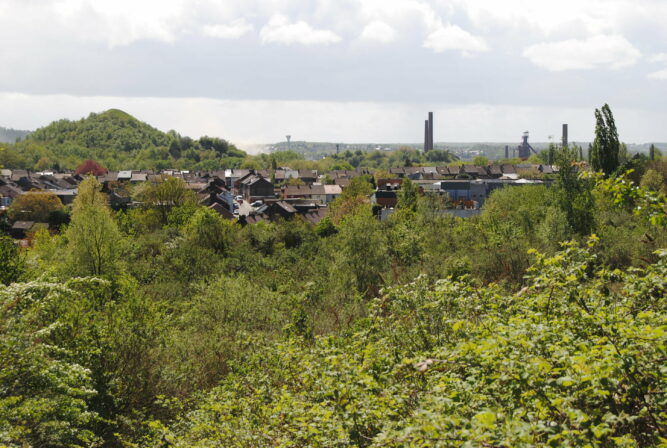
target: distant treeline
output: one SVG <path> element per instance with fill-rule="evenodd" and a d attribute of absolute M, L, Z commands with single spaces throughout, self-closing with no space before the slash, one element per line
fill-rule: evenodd
<path fill-rule="evenodd" d="M 22 139 L 29 135 L 31 131 L 22 130 L 18 130 L 10 128 L 7 128 L 0 126 L 0 143 L 15 143 L 17 140 Z"/>

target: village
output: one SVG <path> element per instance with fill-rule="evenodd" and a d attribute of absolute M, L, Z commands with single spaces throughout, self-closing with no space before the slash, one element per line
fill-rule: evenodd
<path fill-rule="evenodd" d="M 14 170 L 0 169 L 0 219 L 13 238 L 24 239 L 39 229 L 57 230 L 58 220 L 48 219 L 44 222 L 21 218 L 21 212 L 13 219 L 6 213 L 19 196 L 40 193 L 49 193 L 57 198 L 65 207 L 74 201 L 79 183 L 87 176 L 95 176 L 108 198 L 110 207 L 116 211 L 143 206 L 131 196 L 132 187 L 144 183 L 159 183 L 170 178 L 181 179 L 185 188 L 196 194 L 199 205 L 211 208 L 225 219 L 238 221 L 242 225 L 299 217 L 312 224 L 316 224 L 327 216 L 330 204 L 337 199 L 356 177 L 367 176 L 375 189 L 369 198 L 378 217 L 383 219 L 392 213 L 397 203 L 397 193 L 405 179 L 409 179 L 424 194 L 438 195 L 447 199 L 443 212 L 462 217 L 477 216 L 485 200 L 493 190 L 507 186 L 519 186 L 529 184 L 550 184 L 557 170 L 557 166 L 542 164 L 511 164 L 480 166 L 465 164 L 393 168 L 389 170 L 390 177 L 374 177 L 370 169 L 338 170 L 322 173 L 315 170 L 295 170 L 285 167 L 272 170 L 230 169 L 208 172 L 131 170 L 110 172 L 92 160 L 88 160 L 72 172 Z M 25 210 L 24 216 L 31 216 L 30 210 Z"/>

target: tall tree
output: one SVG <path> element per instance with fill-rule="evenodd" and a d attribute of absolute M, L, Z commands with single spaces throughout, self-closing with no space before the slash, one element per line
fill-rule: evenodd
<path fill-rule="evenodd" d="M 605 177 L 609 176 L 619 167 L 620 163 L 619 157 L 620 145 L 617 131 L 613 115 L 609 106 L 606 104 L 600 109 L 595 109 L 595 116 L 596 120 L 595 139 L 592 146 L 591 162 L 592 168 L 596 171 L 602 171 Z"/>
<path fill-rule="evenodd" d="M 418 190 L 416 185 L 412 183 L 410 179 L 406 177 L 403 181 L 401 185 L 401 189 L 397 193 L 398 200 L 397 207 L 403 209 L 409 210 L 414 212 L 417 210 L 418 198 Z"/>
<path fill-rule="evenodd" d="M 592 184 L 590 180 L 579 176 L 579 165 L 576 161 L 577 155 L 577 151 L 572 148 L 565 147 L 557 151 L 555 158 L 556 164 L 559 168 L 558 173 L 558 180 L 556 188 L 556 194 L 560 207 L 565 213 L 569 226 L 576 232 L 583 235 L 587 235 L 592 231 L 594 224 L 593 210 L 594 206 L 594 202 L 592 194 Z"/>
<path fill-rule="evenodd" d="M 101 186 L 94 177 L 89 176 L 80 184 L 77 197 L 74 202 L 71 223 L 67 230 L 66 235 L 73 265 L 80 274 L 98 276 L 111 274 L 117 263 L 119 251 L 118 247 L 121 237 L 108 205 L 106 197 L 100 190 Z"/>
<path fill-rule="evenodd" d="M 169 213 L 173 208 L 196 203 L 196 197 L 193 192 L 188 189 L 184 181 L 180 178 L 164 176 L 158 182 L 147 182 L 140 186 L 135 193 L 135 197 L 147 207 L 156 209 L 159 213 L 163 224 L 167 222 Z"/>

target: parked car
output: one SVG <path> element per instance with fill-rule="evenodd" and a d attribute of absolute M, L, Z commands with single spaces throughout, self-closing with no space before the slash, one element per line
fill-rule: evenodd
<path fill-rule="evenodd" d="M 259 200 L 256 201 L 251 204 L 252 207 L 256 208 L 261 206 L 262 204 L 263 206 L 263 201 Z"/>

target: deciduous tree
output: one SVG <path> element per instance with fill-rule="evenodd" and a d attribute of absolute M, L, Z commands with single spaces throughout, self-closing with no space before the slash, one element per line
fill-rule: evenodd
<path fill-rule="evenodd" d="M 99 276 L 110 274 L 116 267 L 119 254 L 119 246 L 121 237 L 108 205 L 106 197 L 100 190 L 101 186 L 94 177 L 88 177 L 79 185 L 79 193 L 73 205 L 73 212 L 70 224 L 66 233 L 70 254 L 72 258 L 72 268 L 80 274 Z"/>
<path fill-rule="evenodd" d="M 596 125 L 595 132 L 595 139 L 592 146 L 591 162 L 592 168 L 596 171 L 602 171 L 606 178 L 613 173 L 620 165 L 619 155 L 620 147 L 617 130 L 612 112 L 609 106 L 606 103 L 602 108 L 595 110 Z"/>
<path fill-rule="evenodd" d="M 48 222 L 51 213 L 59 211 L 63 209 L 63 205 L 59 198 L 52 192 L 32 191 L 23 194 L 19 196 L 13 201 L 8 210 L 9 217 L 13 220 L 18 220 L 44 222 Z"/>

